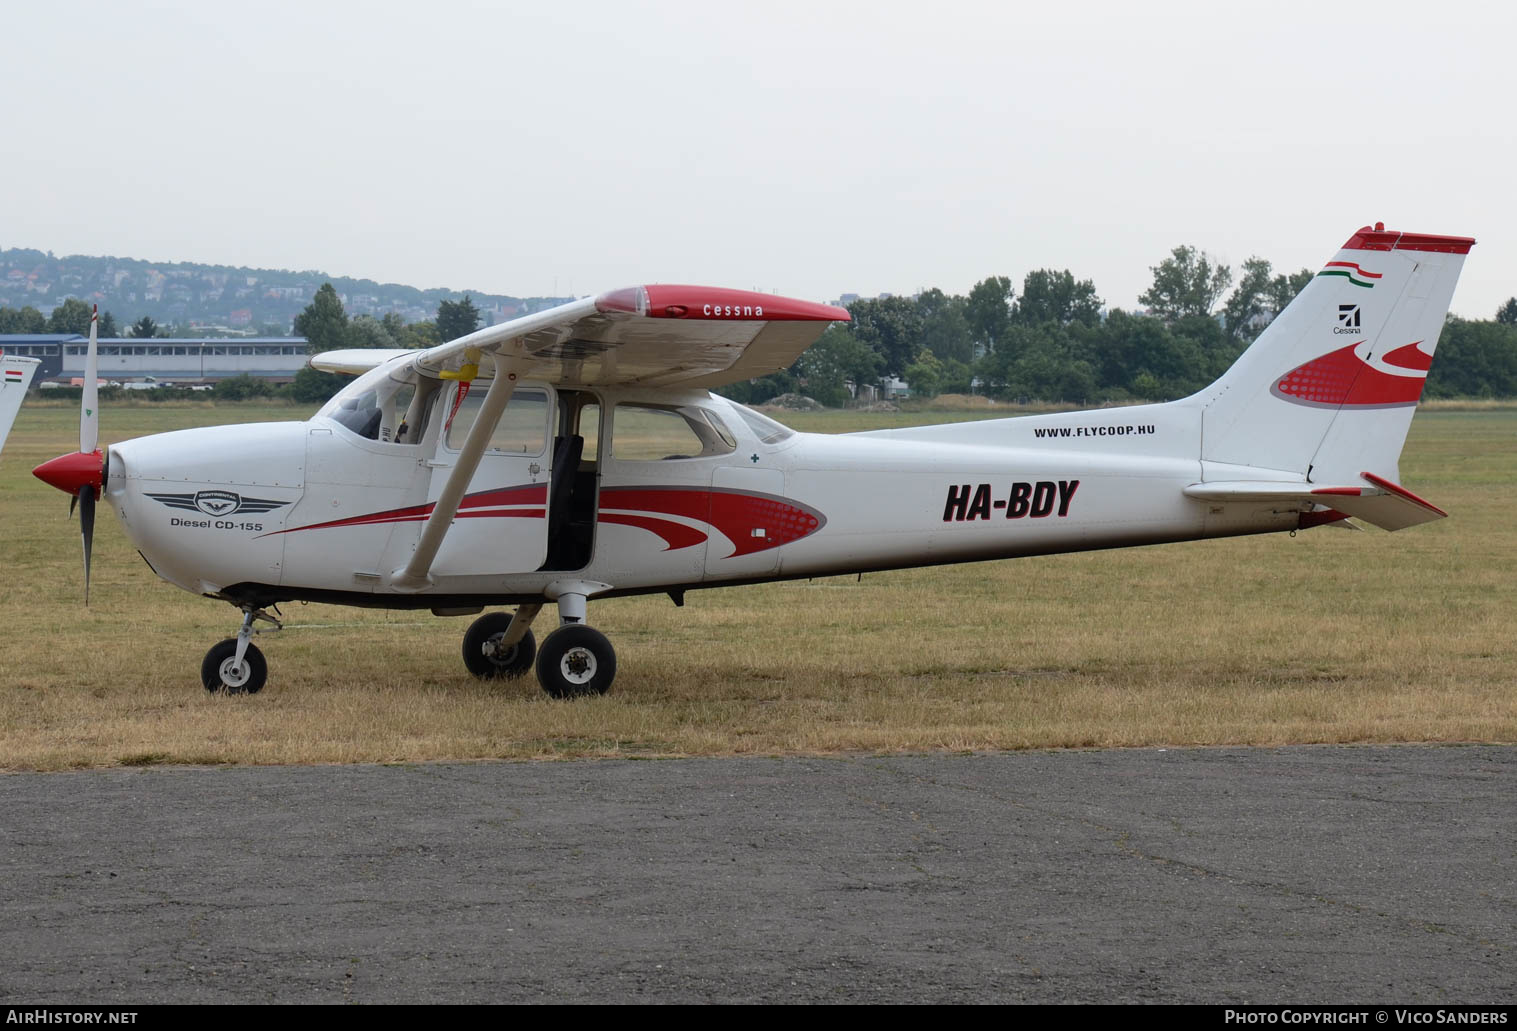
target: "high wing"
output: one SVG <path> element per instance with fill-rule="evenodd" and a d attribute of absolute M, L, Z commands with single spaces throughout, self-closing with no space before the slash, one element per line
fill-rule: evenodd
<path fill-rule="evenodd" d="M 819 336 L 829 322 L 851 319 L 843 308 L 754 292 L 695 286 L 661 284 L 622 289 L 575 301 L 498 325 L 414 354 L 417 369 L 435 374 L 476 363 L 480 354 L 507 355 L 525 377 L 550 383 L 585 385 L 626 385 L 712 387 L 764 375 L 791 365 Z M 309 363 L 318 370 L 349 373 L 365 371 L 406 352 L 351 350 L 315 354 Z"/>

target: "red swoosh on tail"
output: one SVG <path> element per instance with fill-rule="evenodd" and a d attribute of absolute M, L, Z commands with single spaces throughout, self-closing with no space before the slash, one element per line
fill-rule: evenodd
<path fill-rule="evenodd" d="M 1386 373 L 1369 364 L 1355 354 L 1355 344 L 1350 344 L 1297 367 L 1278 380 L 1270 390 L 1277 396 L 1294 403 L 1323 407 L 1351 406 L 1386 407 L 1413 405 L 1419 400 L 1425 385 L 1425 376 L 1402 376 Z M 1416 350 L 1416 343 L 1397 349 L 1386 355 L 1386 361 L 1407 370 L 1424 371 L 1430 366 L 1431 358 L 1418 350 L 1415 358 L 1408 349 Z M 1410 363 L 1422 361 L 1425 357 L 1426 363 L 1419 366 Z"/>

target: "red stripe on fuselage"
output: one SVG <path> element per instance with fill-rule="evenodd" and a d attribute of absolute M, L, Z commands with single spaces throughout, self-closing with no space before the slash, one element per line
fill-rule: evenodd
<path fill-rule="evenodd" d="M 778 496 L 721 489 L 698 489 L 644 487 L 608 488 L 600 493 L 601 510 L 630 510 L 674 515 L 709 523 L 733 542 L 734 550 L 729 558 L 768 550 L 809 536 L 825 525 L 825 517 L 815 510 Z M 754 530 L 763 530 L 764 537 L 753 536 Z"/>
<path fill-rule="evenodd" d="M 542 518 L 546 512 L 543 508 L 496 511 L 499 506 L 544 505 L 547 499 L 547 484 L 531 484 L 491 490 L 468 495 L 461 501 L 457 518 L 515 517 L 530 518 Z M 435 507 L 435 502 L 422 505 L 384 511 L 287 529 L 263 535 L 268 536 L 300 531 L 369 525 L 424 521 L 428 518 Z"/>

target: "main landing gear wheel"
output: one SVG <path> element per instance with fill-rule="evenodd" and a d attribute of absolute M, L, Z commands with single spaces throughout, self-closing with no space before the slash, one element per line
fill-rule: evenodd
<path fill-rule="evenodd" d="M 201 676 L 202 682 L 207 691 L 214 693 L 239 694 L 253 694 L 259 692 L 265 684 L 267 675 L 267 664 L 261 652 L 256 646 L 249 644 L 240 665 L 235 662 L 238 641 L 234 638 L 223 641 L 212 647 L 206 654 L 202 663 Z"/>
<path fill-rule="evenodd" d="M 529 629 L 517 643 L 503 650 L 500 644 L 512 620 L 511 614 L 498 612 L 484 615 L 472 623 L 464 637 L 462 648 L 463 661 L 471 674 L 482 679 L 515 678 L 532 668 L 537 649 L 534 635 Z"/>
<path fill-rule="evenodd" d="M 542 688 L 553 698 L 568 698 L 606 693 L 615 677 L 616 659 L 611 644 L 603 634 L 583 624 L 565 624 L 554 631 L 546 638 L 537 656 L 536 671 Z"/>

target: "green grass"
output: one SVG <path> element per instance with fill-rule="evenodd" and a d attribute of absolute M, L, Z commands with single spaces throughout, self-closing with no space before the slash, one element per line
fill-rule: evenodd
<path fill-rule="evenodd" d="M 482 684 L 465 673 L 457 649 L 468 620 L 322 606 L 286 606 L 289 630 L 260 641 L 270 663 L 269 688 L 254 698 L 209 697 L 197 684 L 201 655 L 236 628 L 237 612 L 158 582 L 104 509 L 98 524 L 92 606 L 81 605 L 78 523 L 66 520 L 67 499 L 29 476 L 32 465 L 76 447 L 77 407 L 26 405 L 0 460 L 0 518 L 9 575 L 0 584 L 0 769 L 52 769 L 120 764 L 414 761 L 443 758 L 707 755 L 1250 743 L 1517 740 L 1517 536 L 1509 509 L 1517 466 L 1517 407 L 1430 407 L 1417 415 L 1401 467 L 1404 483 L 1453 517 L 1396 534 L 1325 529 L 1281 535 L 694 592 L 683 609 L 660 597 L 595 602 L 591 618 L 617 645 L 621 672 L 610 696 L 561 704 L 545 698 L 532 680 Z M 113 406 L 102 423 L 106 442 L 184 426 L 305 417 L 311 409 L 269 404 L 201 405 Z M 934 412 L 782 415 L 795 427 L 831 432 L 943 421 Z"/>

